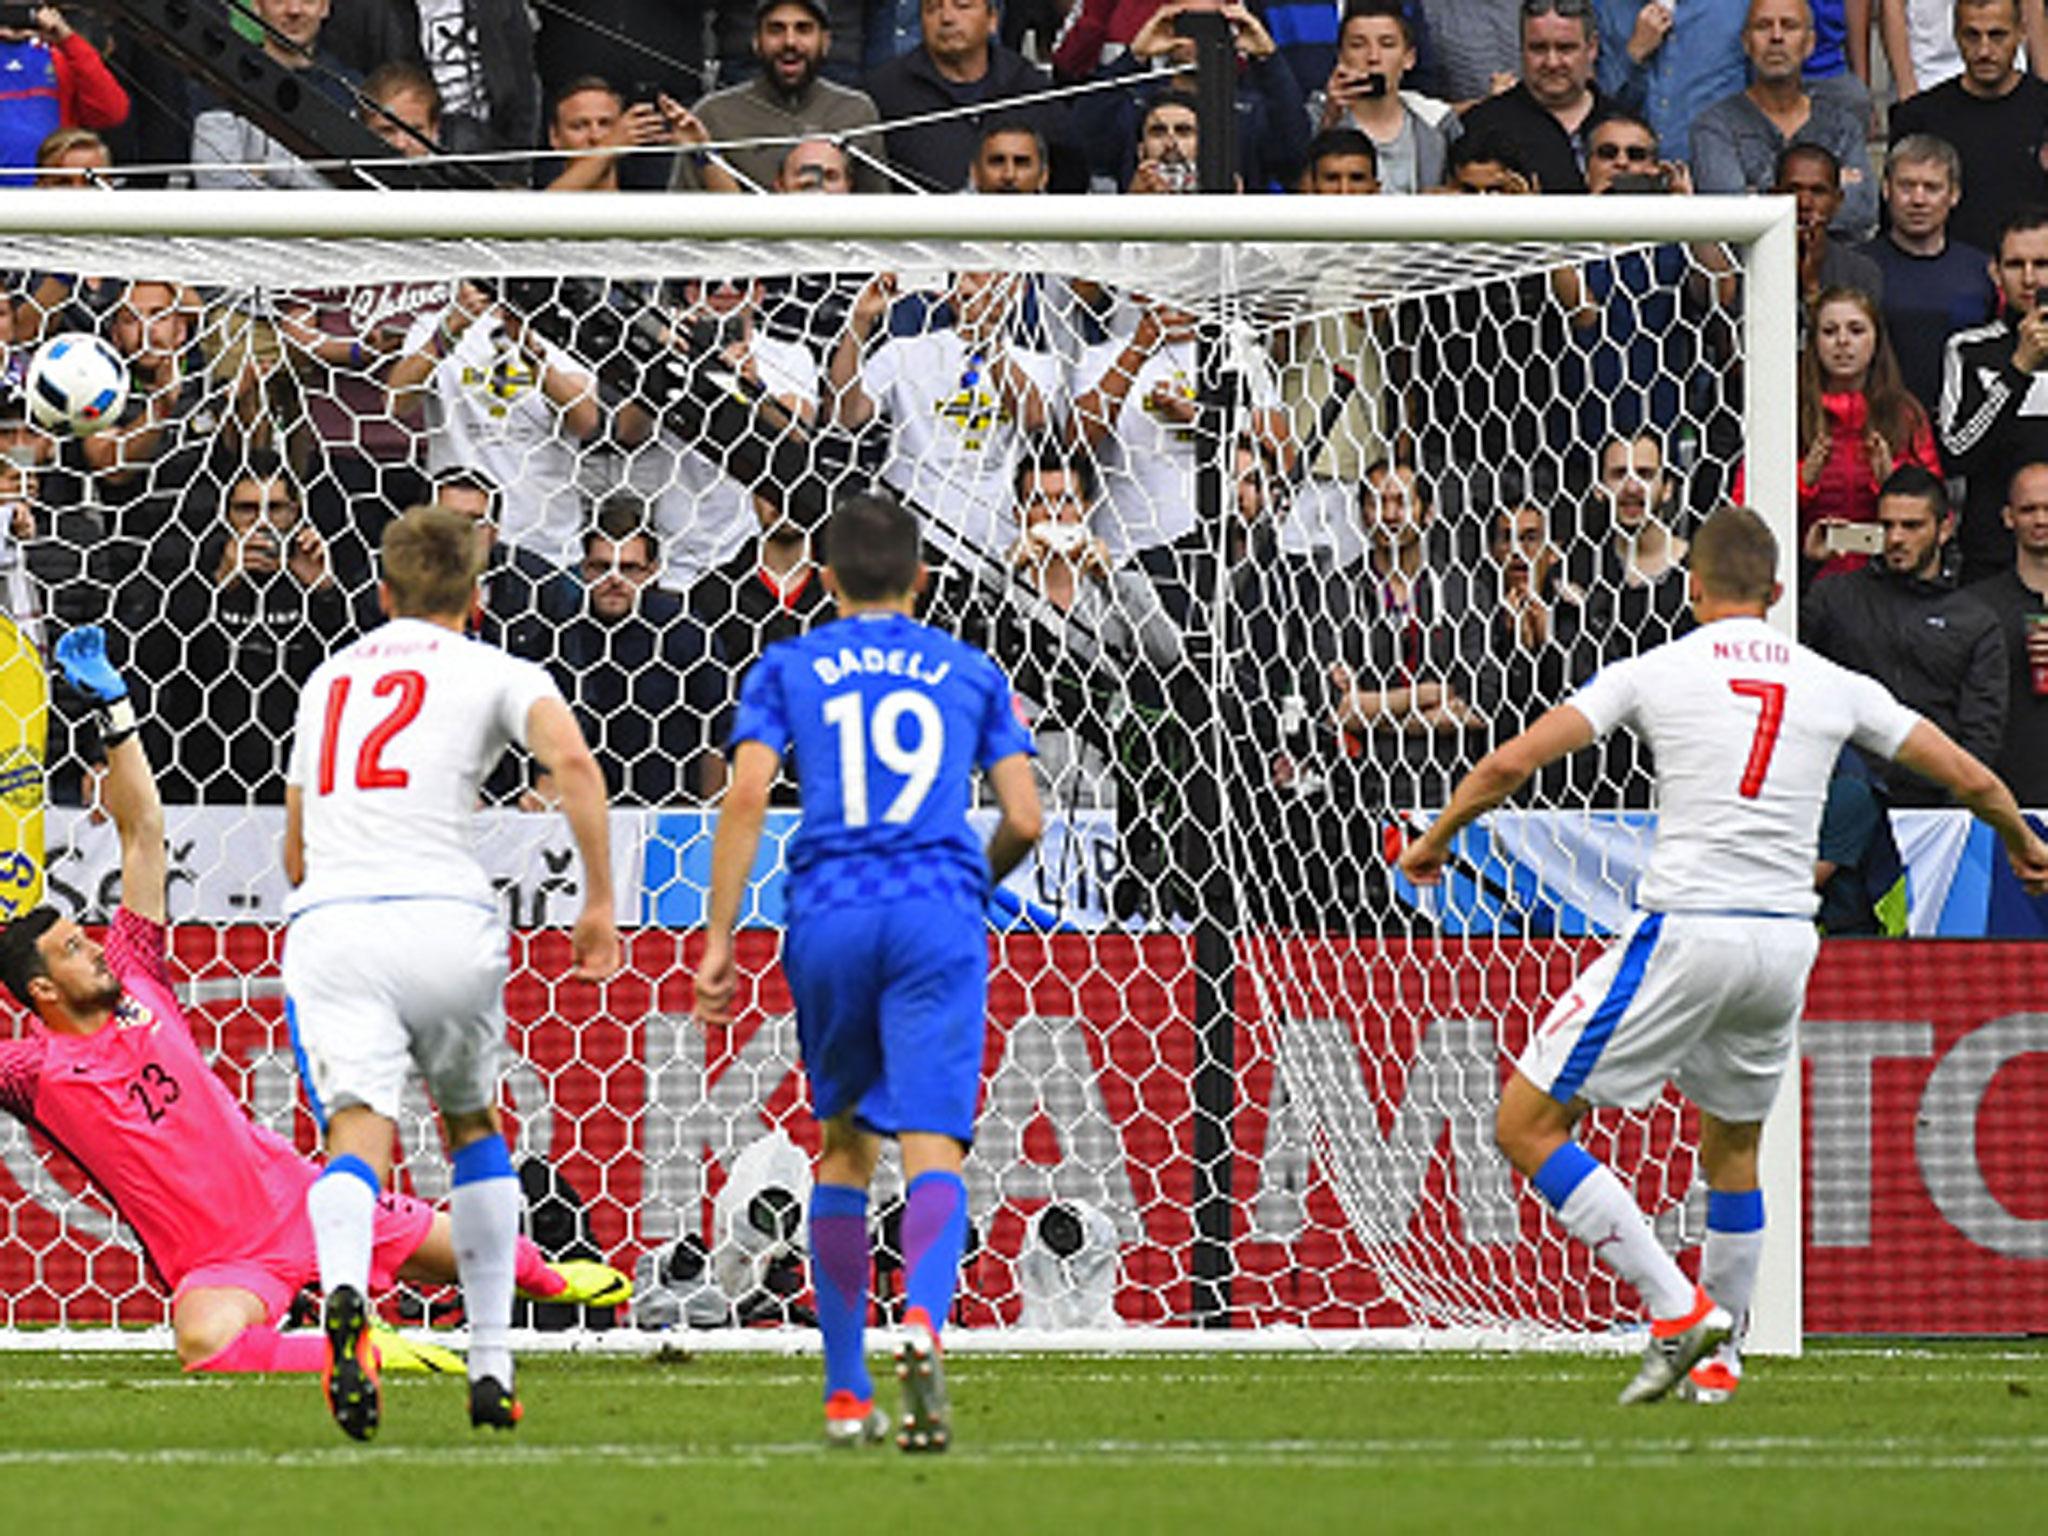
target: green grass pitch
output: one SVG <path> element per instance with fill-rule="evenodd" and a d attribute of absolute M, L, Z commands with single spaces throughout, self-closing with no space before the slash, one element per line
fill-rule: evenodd
<path fill-rule="evenodd" d="M 956 1356 L 950 1363 L 957 1445 L 944 1457 L 825 1450 L 818 1440 L 817 1361 L 756 1356 L 530 1357 L 521 1367 L 528 1418 L 515 1437 L 472 1434 L 460 1382 L 403 1376 L 387 1382 L 385 1426 L 372 1446 L 348 1443 L 329 1422 L 312 1378 L 183 1378 L 164 1356 L 0 1354 L 0 1504 L 8 1530 L 311 1536 L 314 1532 L 845 1532 L 890 1529 L 998 1533 L 1446 1530 L 1574 1530 L 1758 1532 L 2039 1530 L 2048 1486 L 2048 1349 L 2025 1344 L 1819 1346 L 1798 1362 L 1756 1361 L 1741 1400 L 1724 1408 L 1612 1406 L 1631 1363 L 1616 1357 L 1424 1355 Z"/>

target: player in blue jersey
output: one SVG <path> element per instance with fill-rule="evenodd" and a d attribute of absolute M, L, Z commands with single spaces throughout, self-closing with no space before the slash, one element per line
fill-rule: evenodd
<path fill-rule="evenodd" d="M 943 1451 L 950 1437 L 938 1333 L 952 1303 L 967 1223 L 962 1161 L 972 1137 L 983 1053 L 988 967 L 984 908 L 989 891 L 1034 845 L 1042 824 L 1028 741 L 1002 670 L 980 651 L 909 617 L 925 579 L 915 518 L 890 497 L 858 495 L 840 501 L 826 529 L 825 583 L 838 602 L 840 620 L 769 647 L 746 676 L 732 736 L 732 772 L 716 830 L 705 949 L 695 977 L 698 1019 L 711 1026 L 730 1022 L 737 981 L 732 938 L 774 782 L 786 753 L 794 756 L 802 799 L 802 820 L 788 851 L 787 929 L 781 957 L 797 1010 L 801 1053 L 823 1138 L 809 1213 L 813 1279 L 825 1355 L 826 1440 L 835 1446 L 885 1439 L 889 1420 L 876 1408 L 862 1348 L 871 1281 L 867 1191 L 884 1135 L 898 1140 L 908 1186 L 902 1226 L 907 1303 L 896 1358 L 905 1401 L 896 1443 L 907 1451 Z M 986 772 L 1002 816 L 986 849 L 967 824 L 974 770 Z"/>

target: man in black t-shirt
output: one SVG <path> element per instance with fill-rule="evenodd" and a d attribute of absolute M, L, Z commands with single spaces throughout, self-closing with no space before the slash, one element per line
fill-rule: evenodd
<path fill-rule="evenodd" d="M 2048 85 L 2016 65 L 2021 36 L 2017 0 L 1956 0 L 1955 35 L 1965 68 L 1960 76 L 1894 105 L 1888 121 L 1893 144 L 1911 134 L 1932 134 L 1955 146 L 1963 164 L 1962 197 L 1948 225 L 1952 237 L 1990 252 L 1995 250 L 2002 221 L 2015 207 L 2048 201 L 2048 175 L 2040 158 L 2048 135 Z"/>
<path fill-rule="evenodd" d="M 1580 193 L 1585 192 L 1583 132 L 1598 115 L 1603 101 L 1592 83 L 1598 48 L 1596 25 L 1589 5 L 1561 0 L 1526 0 L 1521 13 L 1522 79 L 1510 90 L 1477 104 L 1465 116 L 1465 132 L 1472 135 L 1499 134 L 1514 144 L 1527 159 L 1544 193 Z"/>

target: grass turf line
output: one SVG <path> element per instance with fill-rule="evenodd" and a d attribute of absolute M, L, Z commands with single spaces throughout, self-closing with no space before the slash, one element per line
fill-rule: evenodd
<path fill-rule="evenodd" d="M 459 1382 L 390 1379 L 384 1430 L 369 1448 L 343 1441 L 310 1378 L 184 1378 L 162 1357 L 0 1356 L 0 1502 L 13 1528 L 142 1529 L 157 1533 L 277 1530 L 288 1536 L 399 1525 L 456 1531 L 588 1531 L 628 1520 L 658 1529 L 716 1530 L 723 1521 L 774 1521 L 783 1529 L 956 1521 L 969 1531 L 1153 1531 L 1470 1529 L 1494 1513 L 1535 1529 L 1582 1528 L 1587 1514 L 1663 1530 L 1988 1530 L 2031 1525 L 2048 1481 L 2048 1352 L 1960 1344 L 1894 1355 L 1821 1347 L 1799 1362 L 1756 1362 L 1743 1398 L 1726 1409 L 1614 1407 L 1628 1364 L 1612 1359 L 1447 1356 L 1038 1358 L 960 1357 L 951 1364 L 958 1448 L 943 1459 L 823 1451 L 814 1363 L 742 1356 L 665 1360 L 535 1357 L 521 1367 L 529 1418 L 513 1438 L 471 1433 Z"/>

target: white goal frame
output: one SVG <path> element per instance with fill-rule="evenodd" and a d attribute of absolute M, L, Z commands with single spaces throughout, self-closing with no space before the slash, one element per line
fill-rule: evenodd
<path fill-rule="evenodd" d="M 608 244 L 766 240 L 927 242 L 936 247 L 973 239 L 1070 246 L 1122 242 L 1608 242 L 1617 246 L 1718 240 L 1741 252 L 1746 497 L 1778 535 L 1781 580 L 1795 590 L 1798 300 L 1794 205 L 1789 198 L 1452 197 L 876 197 L 554 196 L 537 193 L 282 191 L 245 195 L 152 191 L 0 198 L 0 235 L 145 245 L 168 271 L 180 268 L 180 244 L 342 238 L 458 249 L 473 239 L 546 243 L 553 251 Z M 1763 1142 L 1763 1179 L 1770 1213 L 1749 1348 L 1754 1353 L 1795 1355 L 1801 1347 L 1801 1093 L 1796 1066 L 1768 1122 Z M 1342 1348 L 1358 1340 L 1283 1328 L 1262 1339 L 1245 1330 L 1172 1329 L 1155 1347 Z M 157 1330 L 111 1330 L 104 1346 L 162 1339 Z M 751 1334 L 765 1350 L 792 1347 L 779 1329 Z M 1789 635 L 1797 632 L 1794 604 L 1785 602 L 1772 620 Z M 78 1331 L 59 1329 L 41 1341 L 78 1345 Z M 1025 1341 L 1007 1333 L 988 1341 L 996 1349 L 1024 1347 Z M 582 1335 L 542 1338 L 588 1348 Z M 652 1347 L 664 1337 L 624 1332 Z M 0 1335 L 0 1350 L 23 1342 Z M 1611 1347 L 1596 1335 L 1584 1347 Z"/>

